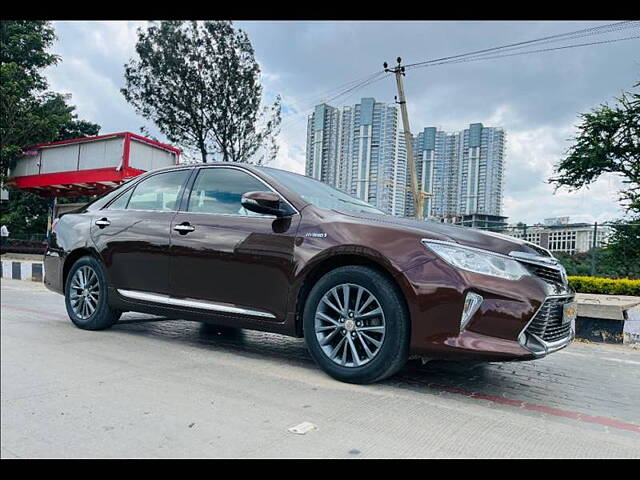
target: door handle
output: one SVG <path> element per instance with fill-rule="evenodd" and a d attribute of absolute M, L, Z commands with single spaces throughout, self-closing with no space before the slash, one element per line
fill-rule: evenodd
<path fill-rule="evenodd" d="M 182 222 L 184 223 L 174 226 L 174 230 L 179 232 L 179 233 L 184 235 L 185 234 L 191 232 L 195 230 L 195 227 L 191 226 L 188 222 Z"/>
<path fill-rule="evenodd" d="M 95 223 L 98 227 L 103 228 L 110 225 L 111 222 L 106 218 L 104 218 L 97 220 Z"/>

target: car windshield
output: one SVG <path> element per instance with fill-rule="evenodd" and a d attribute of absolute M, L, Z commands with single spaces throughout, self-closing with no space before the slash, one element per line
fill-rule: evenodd
<path fill-rule="evenodd" d="M 382 211 L 366 202 L 345 193 L 337 189 L 319 181 L 299 174 L 269 167 L 259 167 L 264 171 L 273 177 L 280 183 L 290 190 L 296 193 L 304 200 L 320 208 L 334 210 L 347 213 L 352 212 L 361 213 L 386 214 Z"/>

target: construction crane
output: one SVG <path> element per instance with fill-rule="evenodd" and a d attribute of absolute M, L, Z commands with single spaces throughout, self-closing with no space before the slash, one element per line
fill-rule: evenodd
<path fill-rule="evenodd" d="M 427 197 L 433 197 L 433 193 L 424 191 L 420 189 L 419 192 L 420 197 L 418 203 L 420 209 L 423 214 L 424 211 L 424 204 Z M 404 190 L 415 195 L 413 187 L 409 187 L 397 184 L 391 181 L 386 181 L 382 184 L 386 185 Z M 422 219 L 425 217 L 421 214 L 420 218 L 417 214 L 414 216 L 418 219 Z M 416 203 L 414 199 L 414 205 Z"/>

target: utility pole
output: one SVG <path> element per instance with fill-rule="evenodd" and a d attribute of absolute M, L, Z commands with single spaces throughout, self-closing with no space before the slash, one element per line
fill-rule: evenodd
<path fill-rule="evenodd" d="M 591 276 L 595 276 L 596 272 L 596 258 L 597 236 L 597 222 L 594 222 L 593 238 L 592 245 L 591 267 Z"/>
<path fill-rule="evenodd" d="M 388 68 L 388 64 L 384 62 L 384 71 L 394 73 L 396 78 L 399 99 L 396 103 L 400 104 L 403 124 L 407 156 L 407 162 L 411 178 L 411 191 L 413 195 L 415 214 L 415 218 L 419 220 L 423 219 L 423 214 L 425 194 L 418 185 L 417 173 L 413 153 L 412 137 L 410 129 L 402 76 L 405 75 L 405 68 L 401 64 L 401 57 L 397 58 L 398 65 L 392 69 Z"/>

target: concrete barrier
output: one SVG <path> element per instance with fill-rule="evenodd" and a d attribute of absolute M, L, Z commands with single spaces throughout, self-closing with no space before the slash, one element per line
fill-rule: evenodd
<path fill-rule="evenodd" d="M 28 258 L 33 256 L 28 255 L 20 256 L 11 256 L 3 255 L 0 262 L 0 276 L 3 278 L 7 278 L 19 280 L 36 281 L 43 281 L 44 273 L 44 268 L 42 260 L 42 256 L 36 256 L 40 259 Z"/>
<path fill-rule="evenodd" d="M 578 317 L 576 321 L 576 337 L 607 343 L 615 343 L 636 344 L 640 343 L 640 297 L 631 296 L 590 294 L 577 293 L 576 298 L 578 305 Z"/>

